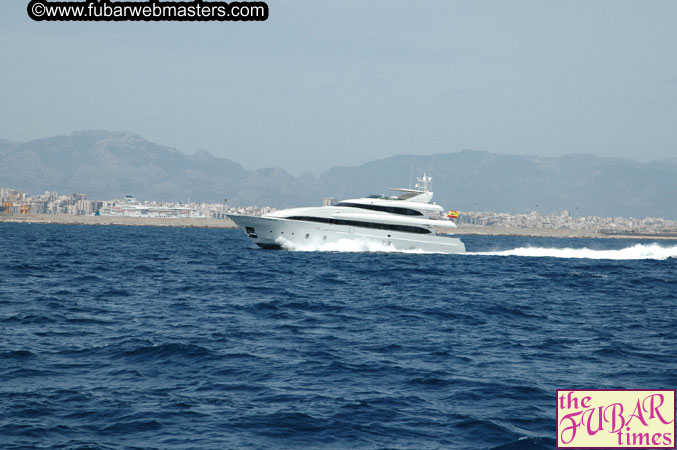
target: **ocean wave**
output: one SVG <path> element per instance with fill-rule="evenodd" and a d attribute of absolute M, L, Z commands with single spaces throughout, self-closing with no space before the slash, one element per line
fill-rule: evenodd
<path fill-rule="evenodd" d="M 675 381 L 674 350 L 677 341 L 675 260 L 620 261 L 563 259 L 568 251 L 581 253 L 585 247 L 628 257 L 635 243 L 655 257 L 663 250 L 649 241 L 482 236 L 464 236 L 469 252 L 513 252 L 526 247 L 552 248 L 560 258 L 391 254 L 391 248 L 321 248 L 315 253 L 258 251 L 241 231 L 217 229 L 101 227 L 44 225 L 12 227 L 12 238 L 30 245 L 7 245 L 0 267 L 8 272 L 0 285 L 0 379 L 3 407 L 0 411 L 0 447 L 5 448 L 418 448 L 467 448 L 512 450 L 554 448 L 555 389 L 581 385 L 593 388 L 673 386 Z M 32 278 L 32 272 L 12 272 L 17 264 L 42 268 L 46 278 Z M 48 245 L 54 239 L 62 239 L 70 256 L 58 256 Z M 157 262 L 154 255 L 171 255 L 171 264 Z M 668 251 L 676 242 L 663 241 L 658 243 Z M 67 266 L 59 271 L 51 270 L 56 261 Z"/>
<path fill-rule="evenodd" d="M 500 446 L 494 447 L 490 450 L 531 450 L 552 449 L 555 445 L 555 440 L 551 438 L 537 437 L 539 438 L 531 438 L 523 437 L 516 440 Z"/>
<path fill-rule="evenodd" d="M 17 359 L 21 360 L 37 356 L 33 352 L 26 350 L 15 350 L 13 351 L 9 351 L 0 353 L 0 359 Z"/>
<path fill-rule="evenodd" d="M 110 425 L 101 430 L 102 433 L 120 434 L 121 433 L 134 433 L 159 430 L 162 426 L 162 423 L 152 419 L 150 420 L 135 420 L 123 422 L 117 422 Z"/>
<path fill-rule="evenodd" d="M 165 359 L 178 357 L 189 358 L 204 358 L 211 355 L 211 352 L 207 349 L 198 345 L 177 343 L 168 343 L 164 344 L 159 344 L 142 346 L 122 352 L 124 356 L 137 360 L 158 359 Z"/>

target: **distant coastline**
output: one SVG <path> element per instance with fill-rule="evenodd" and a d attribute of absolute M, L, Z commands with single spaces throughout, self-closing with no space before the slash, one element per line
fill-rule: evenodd
<path fill-rule="evenodd" d="M 620 239 L 672 240 L 677 240 L 677 233 L 660 233 L 655 234 L 649 233 L 604 233 L 592 230 L 577 230 L 563 229 L 541 228 L 521 228 L 494 226 L 461 225 L 454 230 L 454 234 L 461 235 L 482 235 L 505 236 L 522 236 L 545 237 L 570 238 Z"/>
<path fill-rule="evenodd" d="M 228 219 L 219 219 L 203 218 L 199 219 L 183 218 L 151 218 L 120 216 L 69 215 L 63 214 L 0 214 L 0 222 L 29 223 L 52 224 L 108 225 L 135 226 L 182 227 L 217 228 L 236 228 L 236 225 Z"/>
<path fill-rule="evenodd" d="M 219 228 L 231 229 L 237 227 L 230 219 L 201 219 L 179 218 L 149 218 L 114 216 L 70 215 L 22 214 L 0 214 L 0 222 L 54 224 L 93 225 L 141 226 L 174 227 Z M 541 237 L 618 239 L 677 240 L 677 233 L 653 234 L 646 233 L 642 234 L 622 233 L 615 234 L 584 230 L 551 229 L 545 228 L 518 228 L 508 227 L 467 225 L 463 224 L 456 229 L 454 234 L 463 235 L 525 236 Z"/>

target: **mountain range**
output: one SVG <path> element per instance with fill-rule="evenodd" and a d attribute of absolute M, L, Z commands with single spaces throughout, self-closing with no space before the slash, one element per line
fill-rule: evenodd
<path fill-rule="evenodd" d="M 530 212 L 549 213 L 566 209 L 577 215 L 621 216 L 677 218 L 677 160 L 673 158 L 642 163 L 631 159 L 609 158 L 580 154 L 552 157 L 496 154 L 478 151 L 466 151 L 428 155 L 399 155 L 352 167 L 335 167 L 317 176 L 310 174 L 293 176 L 279 168 L 248 170 L 237 162 L 202 151 L 189 155 L 168 147 L 150 142 L 131 132 L 80 131 L 67 136 L 56 136 L 22 143 L 0 140 L 0 187 L 9 187 L 36 194 L 49 190 L 64 193 L 83 192 L 91 199 L 109 199 L 132 195 L 139 199 L 220 202 L 226 197 L 230 206 L 251 205 L 281 207 L 319 205 L 324 197 L 349 198 L 372 193 L 386 193 L 389 187 L 407 187 L 425 171 L 432 175 L 435 200 L 446 207 L 465 211 Z"/>

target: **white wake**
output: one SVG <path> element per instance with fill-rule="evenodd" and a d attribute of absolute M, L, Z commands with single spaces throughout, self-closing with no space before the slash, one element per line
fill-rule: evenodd
<path fill-rule="evenodd" d="M 394 253 L 408 253 L 415 254 L 436 253 L 434 252 L 429 252 L 418 249 L 406 250 L 400 250 L 382 243 L 364 241 L 356 239 L 342 239 L 335 242 L 309 243 L 304 245 L 292 242 L 282 237 L 278 237 L 275 241 L 285 249 L 290 251 L 313 252 L 371 252 Z"/>
<path fill-rule="evenodd" d="M 477 252 L 468 252 L 463 255 L 494 256 L 515 256 L 588 259 L 611 260 L 665 260 L 669 258 L 677 258 L 677 246 L 663 247 L 657 244 L 637 244 L 627 248 L 611 250 L 597 250 L 586 248 L 561 248 L 523 247 L 501 251 Z M 327 242 L 302 244 L 293 242 L 281 237 L 276 240 L 285 250 L 304 252 L 350 252 L 354 253 L 362 252 L 397 253 L 422 254 L 434 254 L 439 252 L 424 251 L 420 249 L 400 250 L 379 242 L 371 242 L 354 239 L 342 239 L 335 242 Z"/>
<path fill-rule="evenodd" d="M 677 258 L 677 246 L 663 247 L 657 244 L 637 244 L 627 248 L 612 250 L 596 250 L 585 248 L 558 248 L 524 247 L 509 250 L 492 252 L 481 252 L 467 253 L 474 255 L 509 256 L 568 258 L 619 260 L 642 260 L 646 259 L 663 260 L 670 258 Z"/>

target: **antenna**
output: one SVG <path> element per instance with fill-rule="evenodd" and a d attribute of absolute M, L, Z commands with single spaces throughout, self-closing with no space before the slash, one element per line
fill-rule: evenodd
<path fill-rule="evenodd" d="M 413 170 L 414 162 L 415 157 L 412 154 L 412 159 L 410 167 L 410 172 L 409 185 L 409 189 L 411 189 L 412 185 Z"/>

